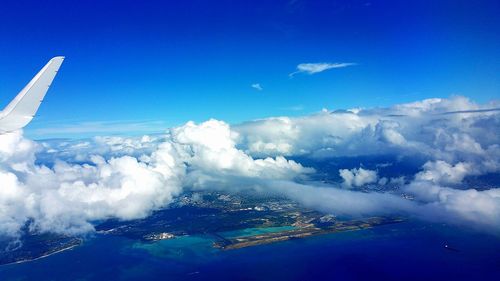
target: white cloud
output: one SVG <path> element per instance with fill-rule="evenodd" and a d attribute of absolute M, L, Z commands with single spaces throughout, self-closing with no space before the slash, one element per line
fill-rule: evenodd
<path fill-rule="evenodd" d="M 419 215 L 427 219 L 438 221 L 445 221 L 450 223 L 459 224 L 490 230 L 497 233 L 500 231 L 500 188 L 494 188 L 481 191 L 471 188 L 463 190 L 440 186 L 424 181 L 417 180 L 405 187 L 405 191 L 415 195 L 423 204 L 419 211 Z"/>
<path fill-rule="evenodd" d="M 216 120 L 211 120 L 197 125 L 192 122 L 188 122 L 184 126 L 172 129 L 171 131 L 173 142 L 182 148 L 181 151 L 185 152 L 183 159 L 189 164 L 192 169 L 196 170 L 191 178 L 197 185 L 202 185 L 207 181 L 225 181 L 224 176 L 236 177 L 249 177 L 263 179 L 292 179 L 299 175 L 312 172 L 312 169 L 305 168 L 296 162 L 287 160 L 280 155 L 275 158 L 267 157 L 263 159 L 254 159 L 243 151 L 236 148 L 237 133 L 231 130 L 229 125 L 224 122 Z"/>
<path fill-rule="evenodd" d="M 354 63 L 302 63 L 298 65 L 297 66 L 297 70 L 294 72 L 289 74 L 290 78 L 299 73 L 313 74 L 336 68 L 344 68 L 350 66 L 357 65 Z"/>
<path fill-rule="evenodd" d="M 500 135 L 496 132 L 500 124 L 500 114 L 495 111 L 453 114 L 444 116 L 440 113 L 455 110 L 477 109 L 490 107 L 492 105 L 478 105 L 463 97 L 454 97 L 450 99 L 432 99 L 385 108 L 336 111 L 332 112 L 324 111 L 308 116 L 269 118 L 244 123 L 234 127 L 235 131 L 239 132 L 240 146 L 251 155 L 273 155 L 321 157 L 330 157 L 378 155 L 395 155 L 402 156 L 416 155 L 429 161 L 441 160 L 454 165 L 459 162 L 471 163 L 479 173 L 492 172 L 500 170 Z"/>
<path fill-rule="evenodd" d="M 164 136 L 157 136 L 144 135 L 134 137 L 112 136 L 99 136 L 88 139 L 52 139 L 40 141 L 39 144 L 43 149 L 43 153 L 37 156 L 42 160 L 46 162 L 54 162 L 55 159 L 62 159 L 71 162 L 86 162 L 90 161 L 90 156 L 95 155 L 105 155 L 108 157 L 118 157 L 128 155 L 138 158 L 146 156 L 150 154 L 157 149 L 158 145 L 166 140 Z"/>
<path fill-rule="evenodd" d="M 255 83 L 251 85 L 251 87 L 259 91 L 262 91 L 263 89 L 261 85 L 259 84 L 261 83 Z"/>
<path fill-rule="evenodd" d="M 273 181 L 268 183 L 269 190 L 286 195 L 290 198 L 310 208 L 338 215 L 360 216 L 365 215 L 378 215 L 400 213 L 402 212 L 406 214 L 415 213 L 416 204 L 412 202 L 395 195 L 386 193 L 368 193 L 332 187 L 325 187 L 288 182 L 280 181 Z"/>
<path fill-rule="evenodd" d="M 34 164 L 35 145 L 26 140 L 18 133 L 0 136 L 0 143 L 13 145 L 13 157 L 8 157 L 0 168 L 0 177 L 2 177 L 2 184 L 0 191 L 0 224 L 8 226 L 0 228 L 0 234 L 15 235 L 24 224 L 32 219 L 31 227 L 37 230 L 70 233 L 80 233 L 93 229 L 91 221 L 109 218 L 129 219 L 144 217 L 152 210 L 165 206 L 181 190 L 180 180 L 184 172 L 183 163 L 177 160 L 176 153 L 171 146 L 163 146 L 153 154 L 149 163 L 142 162 L 133 157 L 127 156 L 106 160 L 99 156 L 92 157 L 92 163 L 80 165 L 59 161 L 51 168 Z M 24 146 L 29 148 L 18 155 L 17 148 Z"/>
<path fill-rule="evenodd" d="M 355 168 L 350 170 L 348 169 L 340 169 L 339 172 L 340 175 L 343 180 L 343 185 L 348 188 L 359 187 L 371 183 L 377 182 L 378 178 L 377 172 L 375 171 L 365 169 L 361 168 Z"/>
<path fill-rule="evenodd" d="M 441 160 L 433 162 L 428 162 L 423 166 L 424 170 L 415 175 L 415 180 L 425 181 L 429 181 L 438 184 L 456 184 L 462 182 L 463 178 L 467 175 L 473 174 L 473 169 L 471 164 L 461 162 L 451 165 Z"/>
<path fill-rule="evenodd" d="M 278 181 L 271 181 L 266 183 L 266 189 L 286 196 L 310 208 L 338 215 L 357 216 L 382 215 L 390 215 L 399 214 L 415 218 L 437 222 L 444 222 L 494 233 L 500 232 L 500 187 L 481 191 L 474 189 L 461 190 L 429 184 L 428 182 L 414 182 L 404 187 L 404 191 L 414 195 L 417 200 L 411 201 L 390 193 L 372 192 L 368 193 L 331 187 L 325 187 Z"/>
<path fill-rule="evenodd" d="M 431 99 L 384 108 L 348 110 L 330 112 L 326 110 L 309 116 L 268 118 L 231 126 L 223 121 L 211 120 L 198 124 L 191 122 L 169 130 L 162 136 L 116 137 L 99 137 L 83 140 L 48 140 L 37 143 L 23 137 L 21 133 L 0 135 L 0 234 L 14 236 L 27 222 L 36 230 L 69 233 L 79 233 L 93 230 L 92 222 L 109 218 L 130 219 L 147 216 L 153 210 L 166 207 L 184 188 L 224 188 L 230 190 L 246 186 L 283 194 L 311 208 L 348 215 L 362 215 L 400 213 L 424 218 L 456 223 L 464 223 L 495 230 L 500 229 L 499 186 L 476 188 L 464 179 L 471 175 L 477 176 L 500 172 L 500 112 L 483 109 L 499 107 L 495 104 L 476 104 L 463 97 L 454 97 L 449 99 Z M 328 172 L 337 174 L 338 169 L 346 187 L 358 187 L 366 184 L 381 185 L 396 185 L 416 197 L 415 202 L 402 199 L 397 192 L 364 192 L 342 189 L 341 183 L 332 183 L 328 186 L 319 187 L 307 177 L 315 171 L 285 157 L 307 158 L 310 163 L 324 158 L 378 156 L 393 155 L 400 161 L 421 160 L 421 170 L 408 175 L 388 175 L 383 172 L 409 163 L 389 162 L 386 158 L 368 168 L 345 169 L 342 165 Z"/>
<path fill-rule="evenodd" d="M 381 155 L 392 155 L 409 163 L 391 163 L 392 170 L 400 165 L 411 164 L 412 159 L 423 162 L 421 170 L 407 179 L 414 178 L 407 190 L 416 196 L 417 200 L 423 200 L 426 204 L 418 204 L 412 210 L 412 214 L 424 218 L 478 226 L 485 226 L 500 230 L 499 209 L 490 207 L 497 202 L 498 183 L 494 183 L 476 190 L 470 181 L 463 181 L 469 176 L 477 176 L 500 172 L 500 113 L 490 108 L 499 108 L 495 102 L 487 104 L 477 104 L 464 97 L 457 96 L 449 99 L 429 99 L 412 103 L 396 105 L 388 108 L 329 111 L 323 111 L 312 115 L 292 118 L 288 117 L 270 118 L 243 123 L 234 128 L 239 134 L 239 146 L 251 155 L 278 155 L 306 157 L 310 159 L 346 157 L 371 157 Z M 365 185 L 364 178 L 375 184 L 377 180 L 376 173 L 369 173 L 367 177 L 361 176 L 357 169 L 352 170 L 340 169 L 341 176 L 345 187 Z M 378 179 L 377 185 L 405 186 L 406 179 L 400 175 L 392 175 Z M 318 196 L 313 205 L 326 205 L 337 211 L 337 202 L 330 204 Z M 430 189 L 434 195 L 428 202 L 424 200 Z M 471 201 L 470 206 L 464 206 L 467 200 Z M 358 194 L 352 194 L 354 200 Z M 380 165 L 380 169 L 386 168 Z"/>
<path fill-rule="evenodd" d="M 93 230 L 92 221 L 114 218 L 127 220 L 147 216 L 151 211 L 164 207 L 179 193 L 185 185 L 207 188 L 207 183 L 216 183 L 223 184 L 227 178 L 292 179 L 313 171 L 283 157 L 255 159 L 235 147 L 235 134 L 226 123 L 214 119 L 198 125 L 190 121 L 183 126 L 172 129 L 168 137 L 162 142 L 154 142 L 149 136 L 133 140 L 121 138 L 96 138 L 90 143 L 74 144 L 73 147 L 88 149 L 96 144 L 100 148 L 105 143 L 105 152 L 115 153 L 114 148 L 124 153 L 148 147 L 153 142 L 156 146 L 151 153 L 138 158 L 127 155 L 106 159 L 101 156 L 92 156 L 88 164 L 74 164 L 58 160 L 52 168 L 35 164 L 35 154 L 39 146 L 35 143 L 23 138 L 20 133 L 0 135 L 0 181 L 2 185 L 0 189 L 0 234 L 12 236 L 17 234 L 23 225 L 29 222 L 31 228 L 39 230 L 73 234 Z"/>

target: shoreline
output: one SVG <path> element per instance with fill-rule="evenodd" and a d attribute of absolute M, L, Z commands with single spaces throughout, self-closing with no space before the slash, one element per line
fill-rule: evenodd
<path fill-rule="evenodd" d="M 76 244 L 72 244 L 64 248 L 60 249 L 54 251 L 35 258 L 29 259 L 20 260 L 3 264 L 0 264 L 0 266 L 5 266 L 19 264 L 30 262 L 49 257 L 50 256 L 66 251 L 70 250 L 83 244 L 83 239 L 77 239 L 80 241 Z"/>
<path fill-rule="evenodd" d="M 302 239 L 310 237 L 343 232 L 363 230 L 380 226 L 404 222 L 404 220 L 399 218 L 386 218 L 374 217 L 365 220 L 355 221 L 351 221 L 346 224 L 341 223 L 341 224 L 326 228 L 321 228 L 313 226 L 308 226 L 291 230 L 267 233 L 250 236 L 237 237 L 231 238 L 223 238 L 225 239 L 214 243 L 212 247 L 225 251 L 257 246 L 298 239 Z"/>

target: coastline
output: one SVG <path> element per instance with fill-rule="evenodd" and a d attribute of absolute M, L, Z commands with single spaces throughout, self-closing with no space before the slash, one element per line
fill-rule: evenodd
<path fill-rule="evenodd" d="M 83 239 L 79 238 L 78 239 L 78 243 L 73 243 L 65 247 L 45 254 L 31 259 L 25 259 L 7 263 L 3 264 L 0 264 L 0 266 L 5 266 L 12 265 L 21 264 L 38 260 L 57 254 L 66 251 L 70 250 L 79 246 L 83 244 Z"/>
<path fill-rule="evenodd" d="M 290 230 L 275 232 L 264 233 L 252 236 L 230 237 L 225 238 L 213 243 L 213 247 L 222 250 L 231 250 L 268 244 L 297 239 L 302 239 L 315 236 L 351 231 L 357 231 L 384 225 L 404 222 L 404 220 L 400 218 L 393 218 L 374 217 L 355 221 L 342 222 L 329 227 L 321 228 L 311 225 Z"/>

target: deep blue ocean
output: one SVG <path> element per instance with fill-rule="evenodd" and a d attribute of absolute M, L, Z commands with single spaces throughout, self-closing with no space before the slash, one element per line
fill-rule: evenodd
<path fill-rule="evenodd" d="M 121 237 L 98 235 L 88 239 L 79 247 L 30 262 L 0 266 L 0 280 L 222 280 L 500 280 L 500 236 L 476 232 L 459 227 L 418 222 L 405 222 L 358 231 L 332 234 L 228 251 L 221 251 L 211 247 L 213 238 L 209 236 L 190 236 L 150 243 L 145 243 Z M 445 249 L 447 243 L 453 250 Z"/>

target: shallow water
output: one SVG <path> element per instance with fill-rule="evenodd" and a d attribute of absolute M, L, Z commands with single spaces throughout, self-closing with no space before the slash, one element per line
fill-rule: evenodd
<path fill-rule="evenodd" d="M 276 227 L 254 228 L 249 228 L 240 230 L 228 231 L 219 233 L 221 236 L 228 239 L 233 238 L 240 237 L 251 236 L 269 233 L 276 232 L 291 230 L 295 229 L 295 227 L 293 226 L 278 226 L 280 227 Z"/>

